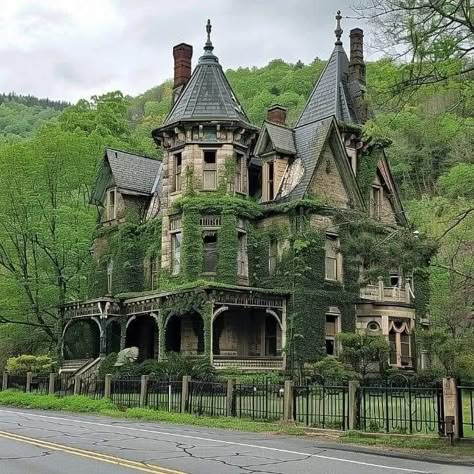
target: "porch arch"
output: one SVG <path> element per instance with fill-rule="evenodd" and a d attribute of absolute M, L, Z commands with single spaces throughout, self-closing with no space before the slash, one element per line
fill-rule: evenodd
<path fill-rule="evenodd" d="M 103 329 L 99 321 L 95 318 L 86 318 L 84 319 L 75 319 L 69 320 L 63 328 L 61 350 L 62 355 L 65 360 L 97 358 L 100 353 L 100 345 L 101 339 L 104 333 Z M 70 330 L 75 328 L 74 335 Z"/>
<path fill-rule="evenodd" d="M 197 311 L 192 311 L 182 314 L 173 314 L 168 315 L 164 323 L 164 336 L 165 352 L 172 352 L 181 353 L 185 355 L 203 355 L 205 351 L 204 322 L 202 315 Z"/>
<path fill-rule="evenodd" d="M 157 358 L 158 354 L 158 342 L 159 326 L 156 318 L 148 314 L 141 314 L 139 315 L 135 315 L 129 318 L 126 324 L 125 347 L 138 347 L 139 353 L 139 360 L 143 360 Z"/>

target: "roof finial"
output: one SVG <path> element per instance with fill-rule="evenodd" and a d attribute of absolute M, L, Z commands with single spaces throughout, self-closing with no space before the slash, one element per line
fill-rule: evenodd
<path fill-rule="evenodd" d="M 341 37 L 342 37 L 343 30 L 342 30 L 340 21 L 342 18 L 340 9 L 339 11 L 338 9 L 336 17 L 337 23 L 335 31 L 336 39 L 335 45 L 342 45 Z"/>
<path fill-rule="evenodd" d="M 210 19 L 207 20 L 206 28 L 207 36 L 207 40 L 205 44 L 204 50 L 207 51 L 212 52 L 214 48 L 210 38 L 212 27 Z"/>

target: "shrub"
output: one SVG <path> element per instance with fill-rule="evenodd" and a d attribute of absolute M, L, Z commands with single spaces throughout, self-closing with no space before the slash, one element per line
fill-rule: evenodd
<path fill-rule="evenodd" d="M 103 360 L 100 365 L 99 370 L 99 376 L 100 378 L 104 378 L 106 374 L 114 374 L 117 370 L 118 369 L 114 366 L 117 360 L 117 353 L 113 352 L 113 353 L 108 354 Z"/>
<path fill-rule="evenodd" d="M 334 357 L 329 357 L 329 356 L 315 363 L 309 368 L 315 371 L 314 373 L 322 377 L 326 383 L 330 384 L 333 383 L 344 383 L 357 378 L 357 375 L 351 367 Z"/>
<path fill-rule="evenodd" d="M 21 356 L 9 358 L 7 361 L 6 370 L 11 375 L 25 375 L 29 372 L 33 372 L 34 374 L 43 376 L 49 374 L 53 369 L 54 363 L 51 357 L 46 355 L 41 356 L 27 355 L 19 355 Z"/>

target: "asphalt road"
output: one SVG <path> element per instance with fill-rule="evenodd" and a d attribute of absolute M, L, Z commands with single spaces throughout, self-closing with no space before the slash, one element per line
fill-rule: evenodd
<path fill-rule="evenodd" d="M 438 473 L 461 474 L 474 473 L 474 467 L 431 463 L 385 456 L 378 454 L 348 451 L 342 446 L 322 443 L 313 439 L 228 431 L 196 427 L 117 420 L 104 417 L 88 416 L 30 410 L 4 409 L 0 407 L 0 474 L 114 474 L 148 472 L 158 474 L 236 474 L 250 473 L 313 474 Z"/>

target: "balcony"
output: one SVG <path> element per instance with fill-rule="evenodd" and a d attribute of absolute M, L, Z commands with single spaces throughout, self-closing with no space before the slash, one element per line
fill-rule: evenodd
<path fill-rule="evenodd" d="M 402 288 L 398 286 L 385 286 L 382 277 L 379 277 L 377 286 L 370 284 L 360 289 L 360 295 L 361 299 L 384 302 L 399 302 L 409 304 L 413 303 L 414 295 L 409 281 L 406 282 L 404 287 Z"/>

